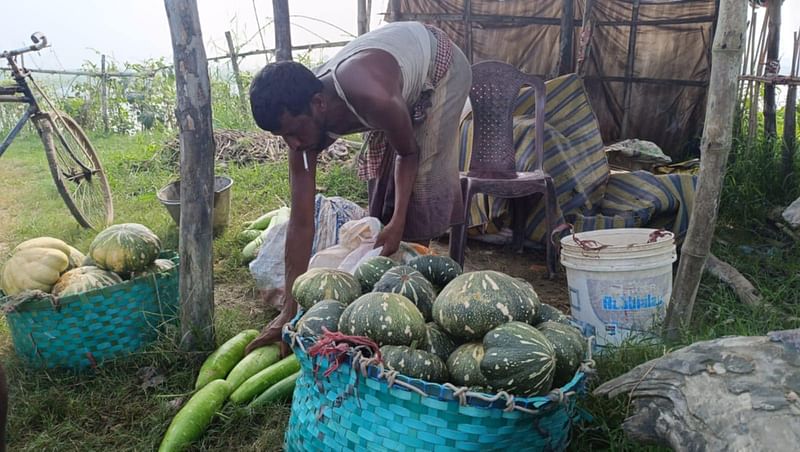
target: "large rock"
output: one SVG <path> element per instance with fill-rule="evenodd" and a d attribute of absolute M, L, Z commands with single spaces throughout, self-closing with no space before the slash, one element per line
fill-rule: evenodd
<path fill-rule="evenodd" d="M 800 198 L 798 198 L 785 209 L 782 214 L 783 219 L 794 229 L 800 228 Z"/>
<path fill-rule="evenodd" d="M 645 363 L 597 388 L 594 393 L 611 397 L 624 394 L 632 400 L 631 416 L 624 422 L 623 429 L 633 440 L 666 445 L 677 451 L 782 451 L 797 450 L 800 443 L 800 329 L 770 333 L 766 336 L 745 337 L 737 336 L 696 343 Z"/>

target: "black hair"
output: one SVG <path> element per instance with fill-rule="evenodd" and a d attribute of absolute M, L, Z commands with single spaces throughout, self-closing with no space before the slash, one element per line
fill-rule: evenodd
<path fill-rule="evenodd" d="M 254 120 L 259 127 L 270 132 L 276 132 L 280 126 L 280 117 L 286 111 L 292 115 L 297 115 L 310 112 L 311 98 L 317 93 L 322 92 L 323 84 L 309 69 L 299 63 L 288 61 L 269 64 L 258 71 L 251 83 L 249 90 L 251 109 Z"/>

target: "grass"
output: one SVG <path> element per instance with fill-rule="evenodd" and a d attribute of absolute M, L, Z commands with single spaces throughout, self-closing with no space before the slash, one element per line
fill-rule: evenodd
<path fill-rule="evenodd" d="M 0 357 L 9 377 L 12 403 L 9 428 L 9 449 L 23 451 L 62 450 L 155 450 L 175 411 L 174 404 L 188 396 L 199 365 L 197 357 L 176 350 L 174 331 L 142 354 L 103 367 L 95 373 L 77 376 L 59 372 L 34 371 L 23 367 L 14 354 L 5 322 L 0 322 Z M 733 157 L 713 252 L 738 268 L 754 282 L 767 302 L 779 308 L 781 314 L 768 314 L 740 303 L 731 291 L 710 277 L 703 278 L 692 326 L 679 343 L 655 347 L 629 344 L 598 358 L 598 381 L 605 381 L 685 343 L 732 334 L 757 335 L 776 329 L 797 327 L 800 309 L 800 250 L 769 228 L 764 218 L 770 207 L 765 198 L 779 204 L 797 193 L 784 190 L 775 198 L 777 182 L 770 174 L 774 153 L 767 148 L 738 149 Z M 256 307 L 252 280 L 237 251 L 243 246 L 234 236 L 242 223 L 289 200 L 287 168 L 285 162 L 254 166 L 217 168 L 217 174 L 228 174 L 235 180 L 230 228 L 214 242 L 216 284 L 224 290 L 218 294 L 215 324 L 219 343 L 245 328 L 261 328 L 272 313 Z M 86 251 L 94 233 L 78 228 L 58 197 L 48 172 L 40 143 L 33 135 L 18 139 L 0 161 L 0 263 L 6 259 L 15 243 L 40 235 L 56 236 Z M 156 155 L 165 137 L 154 133 L 131 136 L 92 137 L 111 179 L 117 222 L 139 222 L 150 226 L 170 248 L 177 248 L 177 228 L 155 197 L 155 191 L 177 177 Z M 280 406 L 250 411 L 226 407 L 195 448 L 199 450 L 279 450 L 289 408 Z M 594 416 L 594 421 L 577 429 L 572 450 L 656 451 L 631 443 L 625 437 L 620 425 L 631 409 L 625 396 L 610 400 L 587 397 L 581 405 Z M 319 177 L 318 184 L 329 195 L 339 195 L 361 201 L 365 199 L 364 185 L 356 180 L 351 169 L 335 168 Z M 155 388 L 143 387 L 139 374 L 150 367 L 166 380 Z M 223 291 L 227 288 L 243 295 L 244 302 L 231 301 Z"/>

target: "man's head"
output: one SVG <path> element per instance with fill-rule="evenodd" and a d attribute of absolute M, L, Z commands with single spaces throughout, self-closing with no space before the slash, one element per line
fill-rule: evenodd
<path fill-rule="evenodd" d="M 251 83 L 249 90 L 252 116 L 259 127 L 282 137 L 292 149 L 301 151 L 312 150 L 316 151 L 321 150 L 327 131 L 325 118 L 326 102 L 322 94 L 323 84 L 311 71 L 301 64 L 294 62 L 278 62 L 266 66 L 257 73 Z"/>

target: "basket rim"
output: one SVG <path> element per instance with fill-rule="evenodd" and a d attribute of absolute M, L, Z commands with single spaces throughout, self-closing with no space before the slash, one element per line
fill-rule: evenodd
<path fill-rule="evenodd" d="M 554 388 L 548 394 L 529 397 L 518 397 L 502 391 L 492 394 L 472 391 L 465 387 L 456 386 L 450 383 L 437 383 L 410 377 L 391 371 L 393 375 L 388 378 L 383 365 L 368 364 L 361 367 L 357 361 L 364 359 L 360 353 L 348 352 L 348 358 L 338 367 L 348 366 L 353 372 L 361 368 L 363 376 L 388 385 L 388 390 L 393 387 L 406 391 L 414 391 L 425 397 L 430 397 L 445 401 L 456 401 L 462 405 L 485 409 L 490 408 L 504 409 L 506 411 L 518 410 L 530 414 L 536 414 L 554 409 L 569 402 L 575 396 L 585 394 L 589 374 L 593 372 L 594 362 L 591 357 L 591 346 L 587 358 L 569 382 L 560 388 Z M 309 359 L 314 360 L 305 350 L 316 342 L 314 338 L 300 335 L 293 330 L 294 326 L 303 314 L 302 308 L 292 321 L 283 327 L 283 340 L 292 347 L 295 354 L 301 353 Z"/>
<path fill-rule="evenodd" d="M 35 298 L 14 306 L 8 305 L 11 297 L 6 295 L 0 289 L 0 309 L 6 316 L 24 313 L 58 309 L 66 305 L 81 302 L 84 298 L 105 291 L 118 291 L 134 285 L 153 283 L 158 285 L 158 280 L 173 277 L 178 271 L 180 263 L 178 254 L 171 250 L 164 250 L 159 253 L 158 259 L 168 259 L 174 262 L 175 266 L 165 271 L 139 276 L 108 286 L 93 289 L 83 292 L 62 297 L 57 297 L 47 293 L 35 291 L 31 292 Z"/>

